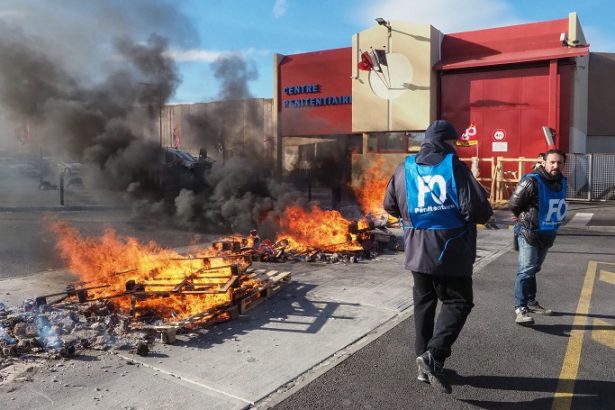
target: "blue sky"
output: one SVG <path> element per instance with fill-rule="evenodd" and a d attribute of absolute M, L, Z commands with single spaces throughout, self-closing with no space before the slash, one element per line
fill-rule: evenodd
<path fill-rule="evenodd" d="M 31 32 L 42 38 L 40 49 L 61 57 L 63 62 L 84 77 L 104 74 L 105 66 L 114 58 L 96 59 L 101 55 L 109 52 L 112 39 L 119 35 L 129 35 L 144 42 L 153 31 L 169 39 L 170 54 L 176 61 L 182 81 L 169 102 L 184 103 L 216 100 L 221 98 L 221 83 L 215 78 L 212 63 L 221 56 L 240 55 L 249 68 L 248 89 L 250 96 L 271 99 L 273 91 L 273 53 L 288 54 L 351 46 L 352 35 L 374 25 L 374 17 L 430 24 L 445 33 L 564 18 L 572 11 L 577 12 L 592 51 L 615 52 L 615 4 L 612 0 L 560 1 L 531 0 L 248 0 L 1 0 L 0 5 L 0 21 L 16 25 L 25 32 Z"/>
<path fill-rule="evenodd" d="M 296 0 L 191 0 L 178 2 L 182 10 L 193 20 L 200 39 L 199 47 L 193 50 L 192 61 L 178 61 L 184 79 L 173 100 L 179 103 L 215 99 L 217 86 L 209 68 L 209 62 L 222 53 L 240 53 L 258 72 L 258 78 L 249 82 L 249 90 L 254 97 L 271 98 L 273 91 L 273 53 L 288 54 L 350 46 L 352 35 L 373 25 L 375 17 L 431 24 L 445 33 L 564 18 L 572 11 L 577 12 L 592 51 L 615 52 L 615 4 L 612 0 L 560 1 L 523 0 L 410 0 L 340 0 L 318 1 Z"/>

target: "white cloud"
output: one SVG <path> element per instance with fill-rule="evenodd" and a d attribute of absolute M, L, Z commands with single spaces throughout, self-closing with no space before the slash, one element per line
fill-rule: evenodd
<path fill-rule="evenodd" d="M 275 0 L 273 8 L 273 15 L 275 18 L 279 18 L 283 16 L 286 13 L 287 9 L 287 1 L 285 0 Z"/>
<path fill-rule="evenodd" d="M 0 11 L 0 19 L 10 20 L 15 19 L 24 18 L 27 14 L 25 11 L 21 10 L 3 10 L 5 11 Z"/>
<path fill-rule="evenodd" d="M 451 33 L 523 23 L 520 19 L 515 16 L 514 9 L 508 1 L 500 0 L 465 0 L 461 2 L 457 0 L 381 0 L 376 2 L 368 2 L 366 7 L 362 7 L 361 17 L 365 19 L 367 24 L 374 24 L 374 18 L 379 17 L 389 20 L 407 21 L 417 23 L 430 24 L 444 33 Z"/>
<path fill-rule="evenodd" d="M 217 50 L 194 49 L 186 50 L 171 49 L 166 55 L 171 58 L 179 62 L 201 61 L 202 62 L 213 62 L 221 57 L 228 57 L 236 55 L 246 58 L 254 57 L 257 58 L 267 56 L 272 54 L 271 50 L 265 49 L 248 48 L 243 50 L 223 50 L 225 51 Z"/>
<path fill-rule="evenodd" d="M 166 54 L 171 58 L 177 61 L 199 61 L 212 62 L 223 55 L 228 54 L 230 52 L 214 51 L 201 49 L 197 49 L 183 50 L 172 49 Z"/>

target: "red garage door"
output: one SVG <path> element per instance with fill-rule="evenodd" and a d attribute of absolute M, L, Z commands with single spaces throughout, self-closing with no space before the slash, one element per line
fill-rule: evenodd
<path fill-rule="evenodd" d="M 463 157 L 475 156 L 477 152 L 481 158 L 502 156 L 511 158 L 524 157 L 534 158 L 538 153 L 546 150 L 547 146 L 542 127 L 549 124 L 549 67 L 546 65 L 534 67 L 458 73 L 444 73 L 441 80 L 441 117 L 452 121 L 460 133 L 471 123 L 476 124 L 478 147 L 459 147 L 459 155 Z M 570 86 L 571 68 L 560 64 L 557 83 L 559 85 L 554 103 L 555 107 L 558 138 L 560 148 L 568 150 L 568 137 Z M 489 171 L 481 166 L 481 175 Z"/>

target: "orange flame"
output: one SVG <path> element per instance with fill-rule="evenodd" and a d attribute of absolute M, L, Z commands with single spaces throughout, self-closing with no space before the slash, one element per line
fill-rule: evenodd
<path fill-rule="evenodd" d="M 232 271 L 229 267 L 229 259 L 222 258 L 186 257 L 172 250 L 162 248 L 153 241 L 143 245 L 135 238 L 118 236 L 114 230 L 107 228 L 101 237 L 82 237 L 76 229 L 61 221 L 52 221 L 51 228 L 58 237 L 56 246 L 71 271 L 77 274 L 85 287 L 109 285 L 105 288 L 89 290 L 89 297 L 94 298 L 122 294 L 126 289 L 126 283 L 131 280 L 139 284 L 145 284 L 155 290 L 159 290 L 160 297 L 153 296 L 137 300 L 136 306 L 140 312 L 149 310 L 160 318 L 180 320 L 231 301 L 231 288 L 224 293 L 200 294 L 168 294 L 172 289 L 187 278 L 194 277 L 194 272 L 205 272 L 198 275 L 198 280 L 213 283 L 225 283 L 231 279 Z M 123 313 L 129 312 L 131 308 L 129 296 L 110 298 L 111 303 Z M 241 284 L 247 287 L 255 286 L 253 281 L 246 281 Z"/>
<path fill-rule="evenodd" d="M 326 251 L 353 251 L 362 250 L 362 246 L 356 241 L 356 236 L 349 233 L 350 221 L 344 218 L 338 211 L 321 209 L 314 204 L 308 212 L 299 206 L 290 206 L 285 210 L 285 214 L 280 223 L 283 230 L 276 238 L 277 243 L 284 241 L 288 242 L 287 248 L 297 252 L 308 252 L 315 249 Z"/>
<path fill-rule="evenodd" d="M 390 178 L 390 174 L 384 171 L 384 157 L 378 156 L 372 161 L 371 166 L 364 171 L 360 185 L 354 189 L 355 194 L 362 210 L 366 214 L 379 215 L 386 214 L 383 205 L 384 196 L 388 182 Z"/>

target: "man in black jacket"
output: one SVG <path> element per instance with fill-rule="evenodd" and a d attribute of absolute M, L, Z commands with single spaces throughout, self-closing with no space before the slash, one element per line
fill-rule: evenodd
<path fill-rule="evenodd" d="M 404 227 L 405 253 L 405 268 L 411 271 L 414 279 L 413 294 L 416 335 L 415 344 L 416 360 L 418 367 L 418 380 L 427 382 L 447 393 L 452 391 L 444 376 L 443 365 L 473 306 L 472 274 L 476 253 L 476 223 L 486 223 L 493 213 L 485 191 L 472 175 L 468 167 L 459 160 L 452 145 L 457 138 L 457 132 L 447 120 L 437 120 L 430 125 L 425 133 L 425 139 L 417 155 L 410 155 L 396 169 L 387 186 L 384 202 L 384 209 L 393 216 L 400 218 Z M 435 313 L 438 299 L 443 303 L 434 329 Z"/>
<path fill-rule="evenodd" d="M 515 301 L 516 323 L 524 325 L 535 323 L 531 313 L 550 315 L 552 311 L 541 306 L 536 298 L 537 289 L 536 280 L 536 275 L 540 270 L 549 249 L 554 243 L 557 230 L 565 218 L 566 212 L 566 178 L 561 174 L 567 155 L 561 150 L 554 149 L 547 152 L 543 166 L 539 166 L 521 179 L 509 200 L 509 208 L 513 214 L 515 239 L 518 245 L 519 253 L 519 269 L 516 275 L 515 286 Z"/>

